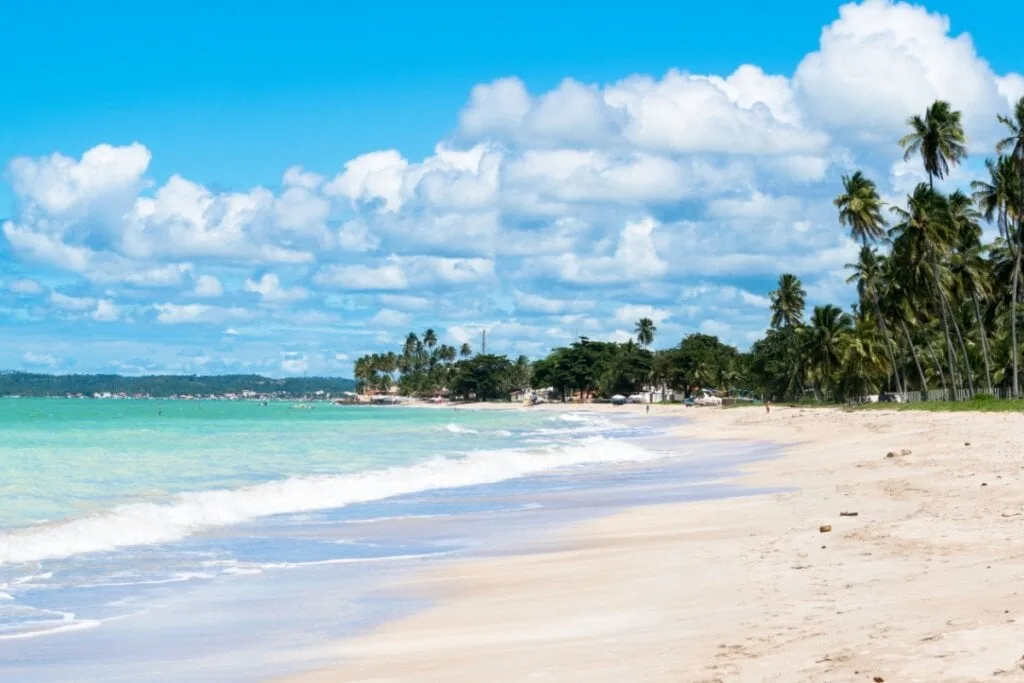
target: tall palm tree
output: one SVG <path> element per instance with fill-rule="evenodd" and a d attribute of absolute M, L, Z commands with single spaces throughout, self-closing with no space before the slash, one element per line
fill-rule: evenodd
<path fill-rule="evenodd" d="M 847 279 L 847 283 L 856 282 L 858 294 L 862 302 L 870 304 L 875 319 L 875 323 L 882 334 L 898 393 L 903 394 L 903 388 L 896 362 L 892 339 L 879 305 L 879 290 L 882 285 L 882 263 L 879 259 L 876 250 L 864 243 L 860 251 L 858 262 L 854 264 L 846 264 L 846 268 L 854 271 Z"/>
<path fill-rule="evenodd" d="M 942 179 L 949 173 L 950 165 L 957 165 L 967 154 L 966 146 L 967 142 L 961 120 L 961 113 L 952 109 L 949 103 L 941 100 L 937 100 L 926 109 L 924 117 L 917 115 L 908 118 L 906 122 L 912 131 L 899 140 L 899 145 L 904 148 L 904 160 L 906 161 L 919 154 L 928 177 L 929 188 L 933 188 L 934 177 Z"/>
<path fill-rule="evenodd" d="M 864 245 L 884 239 L 886 222 L 882 214 L 883 203 L 878 193 L 875 183 L 867 178 L 858 170 L 852 175 L 842 177 L 844 192 L 835 198 L 833 204 L 838 209 L 840 224 L 849 228 L 852 237 Z"/>
<path fill-rule="evenodd" d="M 771 321 L 771 326 L 776 329 L 794 327 L 802 324 L 806 293 L 799 278 L 789 272 L 780 276 L 776 289 L 769 293 L 772 314 Z"/>
<path fill-rule="evenodd" d="M 1022 218 L 1024 212 L 1024 176 L 1014 159 L 1001 155 L 997 161 L 986 160 L 985 165 L 989 175 L 989 180 L 972 181 L 973 197 L 982 215 L 987 221 L 996 223 L 1012 261 L 1010 320 L 1012 371 L 1012 391 L 1015 398 L 1020 398 L 1019 371 L 1020 362 L 1017 335 L 1017 305 L 1022 265 Z"/>
<path fill-rule="evenodd" d="M 469 343 L 465 342 L 460 346 L 459 355 L 463 358 L 469 358 L 472 354 L 472 349 Z"/>
<path fill-rule="evenodd" d="M 981 312 L 980 301 L 986 299 L 991 291 L 989 272 L 983 256 L 984 250 L 981 241 L 983 231 L 980 224 L 981 215 L 977 210 L 971 197 L 958 190 L 948 196 L 949 216 L 955 248 L 950 261 L 953 289 L 957 299 L 962 301 L 971 300 L 983 358 L 987 392 L 992 395 L 991 365 L 984 319 Z M 966 358 L 966 349 L 961 341 L 962 351 Z"/>
<path fill-rule="evenodd" d="M 653 343 L 657 328 L 652 320 L 647 317 L 643 317 L 636 323 L 634 331 L 638 342 L 646 349 Z"/>
<path fill-rule="evenodd" d="M 948 215 L 948 204 L 943 196 L 922 182 L 907 199 L 907 208 L 891 207 L 899 222 L 889 232 L 895 237 L 893 247 L 894 254 L 899 254 L 906 260 L 903 267 L 914 269 L 925 266 L 930 268 L 932 295 L 937 308 L 946 340 L 948 365 L 951 376 L 956 373 L 952 338 L 946 311 L 947 305 L 940 265 L 940 255 L 945 255 L 951 247 L 952 240 Z"/>
<path fill-rule="evenodd" d="M 1016 102 L 1011 116 L 997 115 L 997 120 L 1008 129 L 1008 135 L 997 142 L 996 147 L 996 152 L 1001 155 L 1006 154 L 1014 161 L 1017 171 L 1024 175 L 1024 96 Z"/>

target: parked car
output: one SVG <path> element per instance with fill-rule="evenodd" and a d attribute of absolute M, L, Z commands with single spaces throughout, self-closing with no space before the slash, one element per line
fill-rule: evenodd
<path fill-rule="evenodd" d="M 892 393 L 884 393 L 879 395 L 878 401 L 881 403 L 903 403 L 902 398 L 900 395 Z"/>

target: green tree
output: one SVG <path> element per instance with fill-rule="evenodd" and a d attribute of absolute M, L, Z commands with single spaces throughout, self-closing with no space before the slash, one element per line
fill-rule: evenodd
<path fill-rule="evenodd" d="M 833 202 L 839 213 L 840 224 L 848 228 L 853 238 L 865 246 L 870 242 L 874 242 L 884 239 L 886 235 L 886 223 L 882 213 L 883 204 L 874 182 L 868 179 L 858 170 L 853 175 L 841 177 L 844 190 Z"/>
<path fill-rule="evenodd" d="M 898 143 L 904 150 L 904 160 L 909 161 L 914 155 L 919 155 L 928 176 L 928 185 L 932 190 L 934 177 L 943 178 L 949 173 L 950 165 L 957 165 L 967 154 L 966 146 L 967 141 L 961 120 L 961 113 L 952 109 L 948 102 L 937 100 L 928 107 L 923 117 L 917 115 L 909 117 L 906 122 L 911 130 Z"/>
<path fill-rule="evenodd" d="M 802 324 L 806 293 L 799 279 L 794 274 L 786 273 L 780 276 L 776 290 L 769 293 L 772 315 L 770 325 L 774 328 L 798 326 Z"/>
<path fill-rule="evenodd" d="M 634 331 L 638 342 L 646 349 L 653 343 L 657 329 L 653 321 L 647 317 L 642 317 L 636 324 Z"/>

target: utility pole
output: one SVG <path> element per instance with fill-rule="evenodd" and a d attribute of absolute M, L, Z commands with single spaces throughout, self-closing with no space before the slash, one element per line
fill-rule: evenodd
<path fill-rule="evenodd" d="M 486 329 L 482 330 L 482 349 L 481 353 L 482 355 L 486 355 Z"/>

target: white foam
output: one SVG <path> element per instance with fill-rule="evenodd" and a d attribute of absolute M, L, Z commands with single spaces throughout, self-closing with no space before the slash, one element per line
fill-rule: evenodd
<path fill-rule="evenodd" d="M 0 534 L 0 564 L 5 564 L 64 558 L 84 553 L 107 551 L 128 546 L 155 544 L 175 541 L 209 528 L 239 523 L 270 515 L 308 512 L 429 490 L 492 483 L 572 465 L 620 462 L 639 462 L 665 456 L 629 443 L 596 437 L 577 445 L 553 447 L 537 451 L 515 450 L 480 451 L 458 458 L 437 457 L 414 465 L 367 471 L 354 474 L 299 477 L 232 490 L 218 490 L 180 494 L 167 503 L 138 503 L 122 505 L 106 512 L 66 522 Z"/>
<path fill-rule="evenodd" d="M 477 434 L 477 431 L 454 423 L 450 423 L 445 425 L 442 429 L 451 433 L 462 434 Z"/>

